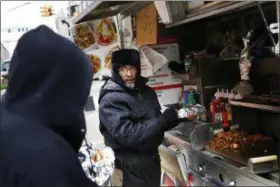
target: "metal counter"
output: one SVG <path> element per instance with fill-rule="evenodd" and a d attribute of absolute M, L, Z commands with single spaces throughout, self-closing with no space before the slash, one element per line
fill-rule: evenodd
<path fill-rule="evenodd" d="M 277 172 L 269 174 L 265 176 L 256 175 L 249 171 L 246 166 L 236 162 L 224 158 L 219 155 L 210 152 L 206 150 L 197 150 L 193 149 L 189 139 L 189 135 L 186 130 L 184 133 L 179 131 L 183 129 L 191 131 L 191 129 L 195 126 L 194 124 L 186 125 L 190 127 L 184 127 L 184 124 L 180 124 L 177 128 L 165 133 L 165 138 L 164 142 L 165 146 L 173 145 L 179 149 L 184 154 L 185 160 L 185 164 L 187 169 L 187 173 L 185 173 L 185 176 L 192 176 L 192 181 L 191 182 L 192 186 L 279 186 L 279 177 Z"/>

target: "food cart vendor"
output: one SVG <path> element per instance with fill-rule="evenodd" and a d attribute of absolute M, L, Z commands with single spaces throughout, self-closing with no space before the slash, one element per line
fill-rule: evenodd
<path fill-rule="evenodd" d="M 161 176 L 160 159 L 158 153 L 158 146 L 162 143 L 165 131 L 175 127 L 178 123 L 178 116 L 176 110 L 170 108 L 161 113 L 161 108 L 155 92 L 152 88 L 146 86 L 147 80 L 141 76 L 140 65 L 140 55 L 138 51 L 131 49 L 123 49 L 112 53 L 112 78 L 107 81 L 101 89 L 99 101 L 99 107 L 100 129 L 105 139 L 105 144 L 113 149 L 115 153 L 117 170 L 116 175 L 122 184 L 116 184 L 113 176 L 113 185 L 121 185 L 125 187 L 155 187 L 160 186 L 160 174 Z"/>

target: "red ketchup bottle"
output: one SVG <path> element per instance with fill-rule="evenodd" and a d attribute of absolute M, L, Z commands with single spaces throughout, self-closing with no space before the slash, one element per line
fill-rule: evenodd
<path fill-rule="evenodd" d="M 228 118 L 228 112 L 227 112 L 225 104 L 223 103 L 221 108 L 222 116 L 223 124 L 222 122 L 222 127 L 224 132 L 228 132 L 230 130 L 230 126 Z"/>
<path fill-rule="evenodd" d="M 221 100 L 218 98 L 214 99 L 216 98 L 214 97 L 210 104 L 210 110 L 212 117 L 212 122 L 213 126 L 216 122 L 221 122 L 221 107 L 220 109 L 221 104 Z"/>

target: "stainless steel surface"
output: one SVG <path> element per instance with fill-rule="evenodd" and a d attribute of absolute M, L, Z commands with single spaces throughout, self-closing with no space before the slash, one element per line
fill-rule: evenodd
<path fill-rule="evenodd" d="M 191 170 L 187 173 L 190 175 L 192 175 L 193 180 L 190 184 L 190 186 L 209 186 L 214 186 L 214 185 L 210 183 L 211 184 L 207 183 L 207 185 L 206 184 L 207 180 L 206 182 L 205 178 L 194 171 Z"/>
<path fill-rule="evenodd" d="M 73 22 L 74 24 L 78 23 L 88 14 L 93 10 L 99 6 L 100 4 L 101 6 L 102 1 L 92 1 L 86 9 L 81 12 L 75 17 L 74 16 Z"/>
<path fill-rule="evenodd" d="M 193 178 L 192 185 L 195 186 L 280 186 L 278 181 L 280 180 L 276 181 L 277 177 L 275 177 L 277 173 L 270 176 L 271 177 L 266 178 L 253 174 L 246 166 L 224 158 L 217 154 L 212 153 L 207 151 L 199 151 L 192 148 L 189 142 L 187 142 L 171 134 L 167 133 L 165 137 L 168 142 L 172 144 L 181 148 L 180 151 L 184 153 L 186 161 L 187 175 L 192 174 Z"/>
<path fill-rule="evenodd" d="M 232 105 L 246 107 L 250 108 L 263 110 L 272 112 L 276 113 L 280 113 L 280 105 L 279 107 L 277 106 L 271 106 L 262 104 L 258 104 L 246 102 L 236 101 L 230 101 L 228 102 Z"/>
<path fill-rule="evenodd" d="M 214 137 L 214 133 L 212 129 L 211 124 L 201 124 L 196 126 L 190 136 L 191 143 L 193 148 L 199 150 L 200 150 L 206 146 L 210 140 Z"/>
<path fill-rule="evenodd" d="M 212 86 L 209 85 L 204 87 L 204 89 L 210 89 L 217 88 L 215 89 L 220 88 L 231 86 L 234 86 L 231 84 L 226 84 L 222 85 L 210 85 Z"/>
<path fill-rule="evenodd" d="M 279 24 L 280 27 L 280 1 L 276 1 L 276 7 L 277 17 L 277 21 Z M 278 43 L 280 43 L 280 32 L 279 30 L 278 35 Z M 280 53 L 280 44 L 279 44 L 278 48 L 279 46 L 279 55 Z"/>
<path fill-rule="evenodd" d="M 280 183 L 279 179 L 280 175 L 280 173 L 278 172 L 273 172 L 275 173 L 270 173 L 269 178 L 270 176 L 270 180 L 276 183 Z"/>
<path fill-rule="evenodd" d="M 250 158 L 248 161 L 248 167 L 250 171 L 256 174 L 265 174 L 274 172 L 278 171 L 278 164 L 277 159 L 278 161 L 277 155 L 269 155 L 269 156 L 254 158 Z M 257 160 L 259 161 L 256 162 L 256 160 Z M 255 163 L 254 161 L 255 160 Z"/>
<path fill-rule="evenodd" d="M 150 1 L 102 1 L 92 1 L 85 10 L 84 10 L 78 15 L 73 19 L 73 23 L 77 24 L 78 23 L 104 18 L 112 16 L 117 16 L 115 15 L 122 14 L 121 19 L 137 12 L 143 8 L 154 2 Z"/>
<path fill-rule="evenodd" d="M 222 156 L 224 158 L 228 158 L 226 159 L 232 160 L 241 164 L 247 165 L 250 158 L 260 157 L 265 156 L 273 155 L 277 153 L 277 145 L 274 141 L 270 140 L 268 141 L 259 141 L 254 144 L 256 145 L 245 145 L 242 147 L 236 150 L 213 150 L 208 147 L 206 147 L 206 150 L 218 155 Z"/>
<path fill-rule="evenodd" d="M 138 12 L 149 5 L 153 3 L 153 1 L 138 1 L 131 3 L 131 4 L 121 11 L 119 12 L 121 15 L 121 19 L 126 18 L 124 17 L 130 16 L 137 13 Z"/>
<path fill-rule="evenodd" d="M 230 2 L 226 1 L 227 2 L 220 0 L 216 0 L 218 1 L 213 1 L 209 3 L 205 4 L 193 9 L 194 10 L 187 10 L 188 15 L 189 14 L 196 15 L 201 14 L 217 9 L 234 4 L 234 2 Z"/>
<path fill-rule="evenodd" d="M 180 154 L 176 151 L 172 150 L 165 146 L 161 145 L 159 148 L 159 153 L 161 161 L 161 168 L 166 172 L 170 174 L 180 181 L 184 181 L 184 179 L 179 162 L 178 163 L 177 154 Z"/>
<path fill-rule="evenodd" d="M 189 168 L 207 179 L 213 183 L 220 186 L 279 186 L 279 184 L 273 182 L 266 179 L 253 174 L 246 170 L 242 170 L 239 168 L 229 164 L 224 160 L 220 160 L 210 157 L 203 152 L 192 149 L 186 149 L 186 155 L 188 168 Z"/>
<path fill-rule="evenodd" d="M 196 15 L 196 13 L 194 13 L 187 15 L 187 18 L 181 21 L 174 23 L 166 25 L 167 28 L 169 28 L 177 26 L 188 23 L 202 19 L 212 16 L 227 12 L 240 8 L 245 8 L 245 6 L 248 8 L 257 4 L 253 1 L 244 1 L 242 2 L 235 2 L 235 4 L 232 4 L 228 6 L 221 8 L 210 11 L 204 12 L 206 13 Z"/>
<path fill-rule="evenodd" d="M 193 121 L 183 122 L 181 123 L 176 127 L 170 131 L 169 130 L 169 134 L 175 135 L 176 137 L 180 137 L 181 139 L 185 141 L 190 142 L 190 136 L 192 132 L 193 132 L 195 127 L 200 124 L 202 123 L 200 122 L 195 120 Z"/>
<path fill-rule="evenodd" d="M 186 182 L 188 179 L 187 173 L 188 171 L 187 165 L 184 163 L 186 163 L 186 159 L 184 153 L 183 155 L 181 151 L 180 150 L 177 154 L 177 158 L 181 171 L 183 178 L 183 182 Z"/>

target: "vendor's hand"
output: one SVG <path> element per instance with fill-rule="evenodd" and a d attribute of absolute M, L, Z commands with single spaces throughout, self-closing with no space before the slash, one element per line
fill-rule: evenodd
<path fill-rule="evenodd" d="M 197 116 L 196 115 L 192 115 L 187 117 L 189 119 L 187 120 L 191 120 L 190 121 L 195 119 Z"/>
<path fill-rule="evenodd" d="M 169 108 L 167 109 L 163 112 L 163 116 L 166 122 L 166 124 L 164 125 L 166 125 L 164 129 L 167 130 L 169 130 L 173 128 L 179 124 L 178 116 L 177 111 L 173 108 Z"/>
<path fill-rule="evenodd" d="M 196 115 L 192 113 L 188 113 L 184 110 L 186 109 L 180 109 L 178 112 L 178 117 L 181 121 L 186 119 L 191 120 L 195 119 L 196 117 Z"/>

